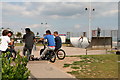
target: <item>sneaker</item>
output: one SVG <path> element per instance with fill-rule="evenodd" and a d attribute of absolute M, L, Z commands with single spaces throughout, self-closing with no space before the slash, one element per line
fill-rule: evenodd
<path fill-rule="evenodd" d="M 37 59 L 42 60 L 43 60 L 41 56 L 40 58 Z"/>

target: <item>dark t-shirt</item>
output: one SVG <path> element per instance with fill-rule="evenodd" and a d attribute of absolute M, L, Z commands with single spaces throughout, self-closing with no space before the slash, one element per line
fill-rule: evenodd
<path fill-rule="evenodd" d="M 23 38 L 25 43 L 25 47 L 28 48 L 32 49 L 33 47 L 35 37 L 33 33 L 28 33 L 24 35 Z"/>
<path fill-rule="evenodd" d="M 61 38 L 58 36 L 56 37 L 55 38 L 55 46 L 56 44 L 55 48 L 57 49 L 61 48 L 62 44 Z"/>

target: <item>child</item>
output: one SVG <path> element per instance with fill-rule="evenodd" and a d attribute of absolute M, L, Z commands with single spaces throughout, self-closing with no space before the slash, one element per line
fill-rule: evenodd
<path fill-rule="evenodd" d="M 0 47 L 0 51 L 5 52 L 7 52 L 8 46 L 8 44 L 12 44 L 12 42 L 11 42 L 9 37 L 8 36 L 8 30 L 4 30 L 2 33 L 2 36 L 0 37 L 1 39 Z"/>

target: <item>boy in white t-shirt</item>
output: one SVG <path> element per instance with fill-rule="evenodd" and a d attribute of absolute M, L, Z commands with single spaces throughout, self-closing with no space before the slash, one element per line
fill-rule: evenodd
<path fill-rule="evenodd" d="M 0 55 L 2 51 L 3 52 L 6 52 L 8 48 L 8 44 L 12 44 L 12 42 L 11 42 L 9 37 L 8 36 L 8 30 L 4 30 L 2 33 L 2 36 L 0 38 L 1 39 L 0 46 Z"/>

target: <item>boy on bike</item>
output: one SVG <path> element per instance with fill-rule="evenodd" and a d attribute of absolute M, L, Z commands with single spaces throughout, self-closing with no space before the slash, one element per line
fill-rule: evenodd
<path fill-rule="evenodd" d="M 8 44 L 11 44 L 12 46 L 13 42 L 14 41 L 10 41 L 10 38 L 8 36 L 9 31 L 8 30 L 4 30 L 2 33 L 2 36 L 0 37 L 1 39 L 0 48 L 0 52 L 11 52 L 8 48 Z"/>
<path fill-rule="evenodd" d="M 14 57 L 13 55 L 14 59 L 15 59 L 17 53 L 14 48 L 14 41 L 15 40 L 11 39 L 9 40 L 13 41 L 13 42 L 12 46 L 10 43 L 8 46 L 8 48 L 12 55 L 13 52 L 14 53 Z M 8 32 L 8 37 L 10 37 L 11 38 L 13 34 L 13 32 L 9 31 Z"/>
<path fill-rule="evenodd" d="M 55 51 L 56 51 L 61 48 L 62 44 L 61 37 L 60 39 L 59 35 L 57 31 L 54 32 L 55 40 Z"/>
<path fill-rule="evenodd" d="M 55 42 L 53 34 L 52 36 L 50 30 L 47 30 L 46 32 L 46 36 L 45 37 L 40 39 L 39 41 L 41 41 L 45 39 L 47 39 L 48 45 L 48 46 L 42 53 L 40 59 L 42 59 L 44 57 L 48 50 L 54 50 L 55 48 Z"/>

